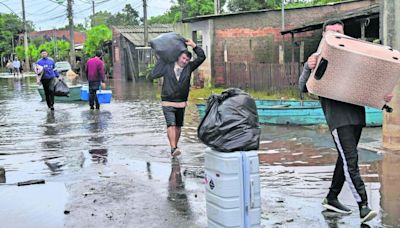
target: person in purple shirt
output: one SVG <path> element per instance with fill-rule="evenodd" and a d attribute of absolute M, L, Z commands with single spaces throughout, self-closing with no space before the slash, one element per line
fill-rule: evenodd
<path fill-rule="evenodd" d="M 104 63 L 101 59 L 102 53 L 99 49 L 95 54 L 95 57 L 89 59 L 86 64 L 86 72 L 87 78 L 89 82 L 89 99 L 90 109 L 94 110 L 94 103 L 96 103 L 96 109 L 100 109 L 100 105 L 97 98 L 96 93 L 96 92 L 99 88 L 104 82 L 105 78 Z"/>
<path fill-rule="evenodd" d="M 55 69 L 55 65 L 54 61 L 50 58 L 48 56 L 48 52 L 44 49 L 40 51 L 40 53 L 42 58 L 35 63 L 39 65 L 43 68 L 41 72 L 37 72 L 37 83 L 40 84 L 40 82 L 43 86 L 44 91 L 48 108 L 52 111 L 54 111 L 54 95 L 52 86 L 54 86 L 54 83 L 52 82 L 55 77 L 59 78 L 61 80 L 58 73 Z"/>

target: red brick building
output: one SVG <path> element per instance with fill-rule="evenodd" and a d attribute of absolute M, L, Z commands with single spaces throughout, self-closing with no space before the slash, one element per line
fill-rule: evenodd
<path fill-rule="evenodd" d="M 49 41 L 55 39 L 60 39 L 68 41 L 70 40 L 69 30 L 60 30 L 54 29 L 52 30 L 36 31 L 30 32 L 28 33 L 28 37 L 29 39 L 33 39 L 39 37 Z M 75 45 L 83 45 L 86 39 L 86 34 L 82 32 L 74 31 L 74 41 Z M 21 34 L 19 38 L 19 42 L 23 43 L 23 34 Z"/>
<path fill-rule="evenodd" d="M 252 80 L 256 87 L 259 80 L 252 79 L 252 71 L 254 76 L 257 72 L 274 71 L 279 75 L 282 71 L 279 64 L 288 63 L 294 63 L 298 65 L 291 65 L 292 71 L 289 70 L 292 75 L 298 75 L 298 70 L 300 63 L 304 61 L 304 56 L 308 56 L 316 50 L 321 36 L 321 29 L 306 32 L 298 33 L 294 36 L 288 35 L 281 35 L 282 25 L 282 17 L 281 10 L 261 10 L 257 11 L 245 12 L 219 15 L 202 16 L 184 19 L 183 23 L 190 23 L 192 30 L 193 39 L 197 41 L 205 50 L 207 55 L 207 60 L 199 69 L 200 76 L 206 86 L 215 85 L 224 85 L 233 86 L 228 81 L 227 75 L 241 72 L 238 77 L 245 74 L 249 82 Z M 285 30 L 304 26 L 313 22 L 319 22 L 318 27 L 324 21 L 329 18 L 339 18 L 348 13 L 368 8 L 381 1 L 377 0 L 360 0 L 358 1 L 351 1 L 327 5 L 301 8 L 286 9 L 284 14 L 285 20 Z M 297 44 L 295 49 L 292 44 Z M 243 83 L 248 83 L 245 78 Z M 240 78 L 236 78 L 235 81 L 240 80 Z M 356 30 L 360 27 L 354 27 Z M 253 68 L 249 68 L 250 64 Z M 236 68 L 232 67 L 233 64 Z"/>

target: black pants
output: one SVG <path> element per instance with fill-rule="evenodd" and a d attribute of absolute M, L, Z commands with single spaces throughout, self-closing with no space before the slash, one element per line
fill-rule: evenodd
<path fill-rule="evenodd" d="M 100 109 L 100 105 L 97 98 L 96 92 L 101 84 L 101 83 L 96 81 L 94 82 L 89 82 L 89 102 L 90 106 L 93 110 L 94 106 L 95 102 L 96 104 L 96 109 Z"/>
<path fill-rule="evenodd" d="M 53 88 L 50 87 L 53 86 L 54 86 L 53 80 L 54 80 L 53 78 L 49 79 L 43 79 L 42 77 L 41 81 L 44 90 L 46 101 L 48 108 L 53 108 L 54 104 L 54 97 Z"/>
<path fill-rule="evenodd" d="M 342 188 L 345 181 L 347 182 L 354 197 L 359 205 L 366 205 L 368 201 L 364 183 L 361 177 L 358 164 L 358 154 L 357 147 L 361 134 L 363 126 L 359 125 L 350 125 L 336 129 L 331 132 L 339 155 L 336 164 L 329 193 L 327 197 L 328 199 L 337 198 Z"/>

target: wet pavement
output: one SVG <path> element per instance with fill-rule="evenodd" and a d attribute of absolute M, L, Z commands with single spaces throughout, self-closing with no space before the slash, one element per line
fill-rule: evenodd
<path fill-rule="evenodd" d="M 0 179 L 0 215 L 1 227 L 206 227 L 205 190 L 202 176 L 205 146 L 197 140 L 196 133 L 199 118 L 194 105 L 187 108 L 180 146 L 184 152 L 179 161 L 171 162 L 163 115 L 158 101 L 157 88 L 147 84 L 135 85 L 131 83 L 118 81 L 112 82 L 113 100 L 111 104 L 103 105 L 100 111 L 91 111 L 85 102 L 55 103 L 55 113 L 49 112 L 36 90 L 35 77 L 16 79 L 0 77 L 0 166 L 5 168 L 5 177 Z M 312 127 L 262 126 L 260 165 L 263 227 L 360 227 L 357 207 L 346 184 L 339 198 L 355 211 L 352 215 L 342 216 L 324 211 L 321 205 L 322 198 L 326 195 L 337 156 L 330 134 L 325 127 Z M 370 206 L 379 212 L 378 218 L 368 223 L 369 227 L 400 227 L 400 201 L 400 153 L 385 151 L 380 148 L 381 128 L 369 128 L 364 130 L 360 146 L 360 168 L 366 185 Z M 15 183 L 34 179 L 45 179 L 45 184 L 17 187 Z"/>

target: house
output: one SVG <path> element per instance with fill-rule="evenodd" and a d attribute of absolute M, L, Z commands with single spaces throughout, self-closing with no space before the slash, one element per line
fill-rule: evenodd
<path fill-rule="evenodd" d="M 70 37 L 70 35 L 69 30 L 61 30 L 53 29 L 51 30 L 36 31 L 30 32 L 28 34 L 28 38 L 32 40 L 33 39 L 40 37 L 38 38 L 43 38 L 47 41 L 50 41 L 56 39 L 69 41 Z M 86 38 L 86 34 L 82 32 L 74 31 L 74 44 L 78 46 L 83 44 L 85 42 Z M 22 33 L 19 37 L 19 41 L 22 45 L 23 41 L 23 35 Z"/>
<path fill-rule="evenodd" d="M 128 27 L 112 26 L 112 42 L 111 47 L 112 51 L 113 71 L 113 78 L 118 79 L 123 79 L 132 81 L 136 81 L 139 77 L 139 73 L 145 70 L 148 64 L 151 63 L 153 54 L 151 49 L 144 44 L 144 27 L 142 26 L 130 26 Z M 148 27 L 148 41 L 164 33 L 172 32 L 174 28 L 170 25 L 152 25 Z"/>
<path fill-rule="evenodd" d="M 210 15 L 187 18 L 182 21 L 190 24 L 193 38 L 206 50 L 207 60 L 199 69 L 201 73 L 200 77 L 204 80 L 205 85 L 245 87 L 245 88 L 262 89 L 269 88 L 278 89 L 293 85 L 297 82 L 300 66 L 304 58 L 316 50 L 321 36 L 321 30 L 311 30 L 290 36 L 285 34 L 292 34 L 290 29 L 303 27 L 308 23 L 313 22 L 313 28 L 321 28 L 322 22 L 329 18 L 337 18 L 362 9 L 369 9 L 380 1 L 376 0 L 356 0 L 318 6 L 288 9 L 284 9 L 284 24 L 282 24 L 282 11 L 269 9 L 218 15 Z M 361 31 L 360 27 L 355 24 L 347 29 Z M 354 14 L 356 18 L 364 13 L 360 12 L 359 14 Z M 375 26 L 376 20 L 368 22 Z M 282 30 L 289 32 L 280 34 Z M 370 31 L 366 29 L 368 37 Z"/>

